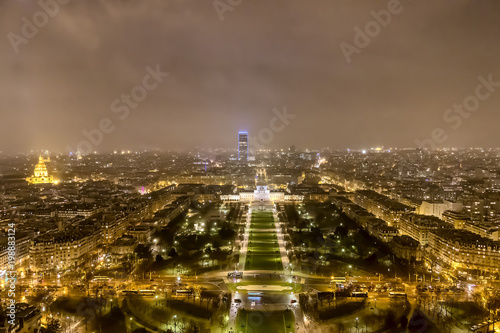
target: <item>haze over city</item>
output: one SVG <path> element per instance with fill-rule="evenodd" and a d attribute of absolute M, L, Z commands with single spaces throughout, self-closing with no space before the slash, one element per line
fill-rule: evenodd
<path fill-rule="evenodd" d="M 416 147 L 415 140 L 428 138 L 436 127 L 443 128 L 448 136 L 442 147 L 492 147 L 497 145 L 496 126 L 499 119 L 497 109 L 500 93 L 493 93 L 455 132 L 443 118 L 444 112 L 473 93 L 478 83 L 478 77 L 492 75 L 494 82 L 500 82 L 499 47 L 498 41 L 500 4 L 496 1 L 401 1 L 398 12 L 360 52 L 352 54 L 348 64 L 340 43 L 354 44 L 356 26 L 364 31 L 365 24 L 374 20 L 371 11 L 387 10 L 389 1 L 316 1 L 312 4 L 301 1 L 245 1 L 218 11 L 212 1 L 69 1 L 32 36 L 19 43 L 9 32 L 22 37 L 23 16 L 33 23 L 32 16 L 42 9 L 36 1 L 3 0 L 1 4 L 0 27 L 5 37 L 0 41 L 1 77 L 0 95 L 3 123 L 0 139 L 0 151 L 11 152 L 46 149 L 60 152 L 86 138 L 81 131 L 97 128 L 101 119 L 110 118 L 117 128 L 107 135 L 96 150 L 103 152 L 118 149 L 191 149 L 195 147 L 230 147 L 236 130 L 247 130 L 255 134 L 270 123 L 273 108 L 286 108 L 298 117 L 267 146 L 273 148 L 295 144 L 303 148 L 323 148 Z M 111 109 L 112 102 L 142 82 L 147 66 L 158 66 L 170 75 L 155 89 L 122 121 Z"/>

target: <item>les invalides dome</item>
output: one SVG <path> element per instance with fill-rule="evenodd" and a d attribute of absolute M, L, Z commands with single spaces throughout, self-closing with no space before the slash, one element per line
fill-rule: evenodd
<path fill-rule="evenodd" d="M 45 163 L 42 156 L 39 156 L 39 161 L 36 165 L 34 170 L 34 174 L 30 177 L 26 178 L 27 181 L 31 184 L 43 184 L 54 183 L 54 181 L 53 176 L 48 174 L 48 171 Z"/>

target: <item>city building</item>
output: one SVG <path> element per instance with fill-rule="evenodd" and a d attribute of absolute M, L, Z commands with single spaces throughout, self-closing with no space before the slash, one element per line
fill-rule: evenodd
<path fill-rule="evenodd" d="M 247 162 L 248 160 L 248 151 L 249 147 L 248 142 L 248 132 L 244 131 L 240 131 L 238 134 L 238 161 L 243 162 Z"/>
<path fill-rule="evenodd" d="M 126 233 L 131 236 L 135 238 L 139 244 L 147 244 L 151 243 L 152 237 L 154 233 L 154 229 L 146 226 L 135 226 L 133 227 L 129 227 Z"/>
<path fill-rule="evenodd" d="M 481 222 L 477 221 L 471 221 L 469 220 L 464 223 L 463 229 L 478 235 L 484 238 L 490 239 L 494 241 L 499 241 L 500 227 L 499 222 L 489 221 L 485 221 Z"/>
<path fill-rule="evenodd" d="M 2 318 L 3 314 L 0 317 L 3 322 L 0 323 L 0 333 L 38 333 L 41 331 L 41 327 L 42 313 L 38 308 L 25 303 L 17 303 L 15 310 L 15 317 L 14 324 L 10 324 L 7 320 L 9 320 L 9 317 Z"/>
<path fill-rule="evenodd" d="M 68 230 L 63 232 L 58 232 L 42 235 L 32 240 L 29 253 L 29 266 L 32 271 L 44 271 L 74 269 L 84 262 L 84 256 L 88 254 L 95 246 L 94 235 L 72 230 Z"/>
<path fill-rule="evenodd" d="M 419 213 L 422 215 L 430 215 L 435 216 L 439 218 L 442 218 L 444 211 L 454 211 L 459 212 L 462 208 L 462 203 L 445 200 L 441 201 L 436 200 L 432 201 L 423 201 L 420 207 Z"/>
<path fill-rule="evenodd" d="M 491 272 L 497 272 L 500 268 L 500 242 L 495 242 L 465 230 L 454 229 L 442 230 L 435 230 L 429 234 L 429 251 L 435 257 L 449 267 L 464 271 L 469 270 L 481 270 Z"/>
<path fill-rule="evenodd" d="M 370 190 L 357 190 L 355 194 L 353 202 L 367 210 L 369 212 L 373 214 L 378 218 L 382 219 L 390 226 L 398 227 L 402 217 L 404 214 L 412 212 L 414 209 L 395 200 L 390 199 L 384 195 L 375 192 Z"/>
<path fill-rule="evenodd" d="M 466 222 L 471 220 L 468 217 L 461 213 L 447 210 L 448 211 L 444 211 L 442 215 L 442 219 L 446 222 L 451 224 L 452 225 L 457 229 L 464 229 L 465 227 Z"/>
<path fill-rule="evenodd" d="M 39 161 L 35 166 L 33 175 L 30 177 L 26 178 L 26 181 L 30 184 L 48 184 L 53 183 L 55 182 L 52 175 L 49 175 L 48 172 L 45 162 L 45 161 L 41 155 L 39 157 Z"/>
<path fill-rule="evenodd" d="M 423 252 L 419 242 L 412 238 L 406 235 L 402 235 L 404 236 L 393 237 L 389 245 L 394 253 L 398 258 L 404 259 L 408 261 L 414 261 L 418 262 L 422 261 Z"/>
<path fill-rule="evenodd" d="M 409 236 L 414 239 L 418 241 L 421 245 L 425 245 L 429 242 L 429 238 L 431 233 L 436 230 L 443 229 L 453 229 L 453 225 L 445 222 L 434 216 L 419 215 L 413 214 L 405 214 L 401 219 L 400 228 L 401 234 Z"/>
<path fill-rule="evenodd" d="M 304 200 L 304 196 L 300 194 L 289 193 L 282 191 L 272 191 L 268 189 L 268 186 L 259 186 L 254 190 L 250 191 L 246 190 L 240 192 L 236 194 L 231 194 L 221 195 L 220 199 L 225 202 L 246 202 L 246 203 L 263 201 L 280 202 L 300 202 Z"/>
<path fill-rule="evenodd" d="M 129 258 L 134 255 L 134 252 L 138 244 L 137 239 L 132 236 L 128 235 L 124 235 L 116 240 L 110 247 L 111 261 L 114 263 L 118 263 Z"/>

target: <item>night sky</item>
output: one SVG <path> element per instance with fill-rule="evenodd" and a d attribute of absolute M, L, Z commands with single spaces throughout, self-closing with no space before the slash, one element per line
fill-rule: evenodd
<path fill-rule="evenodd" d="M 109 118 L 114 129 L 103 135 L 102 141 L 94 148 L 99 151 L 118 149 L 190 149 L 196 147 L 236 147 L 237 130 L 247 130 L 254 136 L 273 121 L 275 108 L 296 116 L 265 145 L 271 148 L 295 145 L 300 148 L 367 148 L 382 145 L 386 147 L 416 147 L 415 140 L 428 138 L 436 127 L 442 128 L 448 138 L 440 145 L 451 147 L 499 146 L 500 84 L 455 131 L 458 120 L 448 123 L 442 118 L 446 110 L 475 93 L 479 75 L 500 82 L 500 0 L 401 0 L 397 14 L 392 14 L 391 21 L 347 62 L 340 46 L 342 42 L 354 45 L 355 26 L 364 30 L 367 23 L 374 20 L 371 11 L 387 10 L 393 1 L 329 0 L 308 1 L 300 0 L 244 0 L 220 16 L 211 0 L 70 0 L 31 37 L 14 47 L 11 42 L 13 33 L 22 37 L 23 16 L 33 23 L 33 16 L 42 9 L 36 0 L 0 0 L 0 106 L 1 114 L 0 149 L 7 153 L 44 149 L 63 152 L 86 138 L 81 131 L 97 128 L 102 119 Z M 113 112 L 113 102 L 143 83 L 144 77 L 157 66 L 169 75 L 126 115 L 125 111 Z"/>

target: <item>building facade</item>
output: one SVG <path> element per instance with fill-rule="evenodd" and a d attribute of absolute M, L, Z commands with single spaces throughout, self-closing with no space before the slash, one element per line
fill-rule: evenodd
<path fill-rule="evenodd" d="M 248 143 L 248 132 L 244 131 L 240 131 L 238 134 L 238 161 L 243 162 L 247 162 L 248 160 L 248 148 L 249 150 Z"/>

